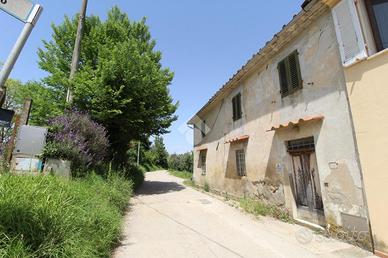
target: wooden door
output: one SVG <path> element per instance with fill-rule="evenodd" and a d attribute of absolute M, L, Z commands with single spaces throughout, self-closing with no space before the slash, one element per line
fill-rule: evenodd
<path fill-rule="evenodd" d="M 323 206 L 321 190 L 315 150 L 314 138 L 310 137 L 310 138 L 301 139 L 288 142 L 288 151 L 292 158 L 293 172 L 292 176 L 293 188 L 297 206 L 305 207 L 311 210 L 323 210 Z"/>
<path fill-rule="evenodd" d="M 298 206 L 302 206 L 307 207 L 310 209 L 323 210 L 323 205 L 318 172 L 317 167 L 315 152 L 305 151 L 306 152 L 295 153 L 292 155 L 294 175 L 294 180 L 296 196 L 296 201 Z"/>

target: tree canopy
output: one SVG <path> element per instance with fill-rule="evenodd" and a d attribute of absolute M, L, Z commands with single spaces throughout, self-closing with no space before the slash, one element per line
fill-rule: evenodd
<path fill-rule="evenodd" d="M 106 21 L 101 21 L 96 15 L 86 18 L 80 58 L 80 67 L 73 81 L 69 81 L 70 66 L 77 27 L 77 17 L 72 18 L 66 17 L 63 23 L 59 25 L 52 25 L 53 33 L 51 41 L 44 41 L 44 47 L 38 51 L 40 67 L 50 75 L 43 79 L 43 84 L 35 84 L 43 94 L 49 94 L 51 98 L 55 96 L 55 105 L 60 109 L 65 106 L 65 99 L 66 91 L 69 86 L 72 88 L 74 97 L 73 108 L 88 112 L 93 120 L 101 124 L 107 129 L 113 155 L 117 162 L 123 162 L 127 159 L 126 154 L 131 140 L 146 140 L 151 135 L 160 135 L 168 132 L 168 128 L 176 118 L 174 114 L 178 104 L 174 104 L 168 88 L 173 78 L 173 73 L 161 65 L 161 52 L 155 50 L 155 42 L 152 38 L 145 20 L 137 21 L 132 21 L 115 6 L 108 14 Z M 46 117 L 55 116 L 56 109 L 52 109 Z M 36 104 L 32 114 L 36 114 Z"/>

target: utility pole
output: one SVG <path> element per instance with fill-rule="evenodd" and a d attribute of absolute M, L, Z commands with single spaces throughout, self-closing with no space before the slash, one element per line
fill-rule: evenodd
<path fill-rule="evenodd" d="M 83 0 L 81 10 L 79 16 L 78 25 L 75 43 L 73 53 L 71 66 L 70 75 L 69 80 L 70 78 L 70 84 L 71 84 L 77 71 L 79 67 L 80 52 L 81 48 L 81 43 L 83 35 L 84 26 L 88 0 Z M 72 95 L 71 85 L 69 85 L 67 93 L 66 101 L 67 103 L 71 103 L 73 99 L 73 93 Z"/>

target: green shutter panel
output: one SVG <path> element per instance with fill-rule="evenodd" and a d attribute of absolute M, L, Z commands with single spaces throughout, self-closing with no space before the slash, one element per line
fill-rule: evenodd
<path fill-rule="evenodd" d="M 237 116 L 236 115 L 236 99 L 234 98 L 232 99 L 233 111 L 233 120 L 235 121 Z"/>
<path fill-rule="evenodd" d="M 290 90 L 294 90 L 302 87 L 302 82 L 300 68 L 298 53 L 296 50 L 295 52 L 291 54 L 288 58 L 289 78 L 290 85 Z"/>
<path fill-rule="evenodd" d="M 237 97 L 237 119 L 240 119 L 242 116 L 241 99 L 241 94 L 238 94 Z"/>
<path fill-rule="evenodd" d="M 278 65 L 278 69 L 280 85 L 280 91 L 282 96 L 286 96 L 288 94 L 288 90 L 287 73 L 286 64 L 286 60 L 282 60 Z"/>

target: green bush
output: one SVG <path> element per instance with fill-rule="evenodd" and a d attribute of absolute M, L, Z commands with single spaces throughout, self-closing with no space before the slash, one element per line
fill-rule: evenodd
<path fill-rule="evenodd" d="M 139 188 L 142 184 L 144 181 L 144 168 L 135 164 L 129 164 L 127 167 L 123 168 L 122 172 L 118 172 L 118 173 L 123 175 L 124 177 L 133 182 L 135 190 Z"/>
<path fill-rule="evenodd" d="M 93 121 L 88 114 L 72 110 L 67 110 L 63 115 L 56 117 L 49 122 L 49 130 L 43 156 L 45 158 L 64 159 L 72 162 L 72 171 L 77 171 L 78 173 L 72 175 L 83 176 L 90 170 L 95 169 L 103 165 L 104 161 L 107 156 L 108 152 L 109 143 L 106 130 L 103 126 Z"/>
<path fill-rule="evenodd" d="M 0 257 L 110 257 L 113 245 L 119 241 L 122 218 L 132 191 L 132 183 L 116 175 L 110 175 L 105 180 L 93 174 L 83 179 L 71 180 L 49 176 L 43 177 L 0 175 Z"/>

